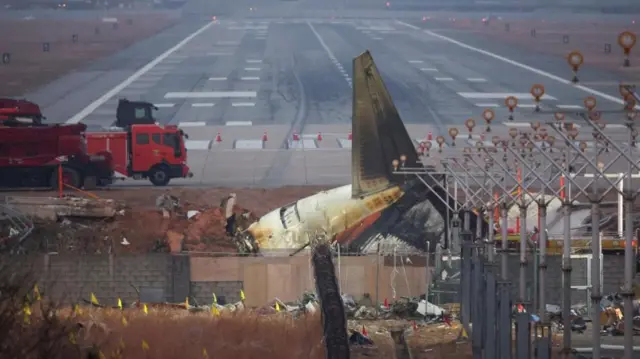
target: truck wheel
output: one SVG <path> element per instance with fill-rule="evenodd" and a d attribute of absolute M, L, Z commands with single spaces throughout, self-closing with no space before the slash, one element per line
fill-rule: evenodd
<path fill-rule="evenodd" d="M 63 173 L 62 174 L 62 180 L 63 184 L 66 184 L 78 188 L 82 185 L 81 180 L 81 176 L 79 172 L 71 167 L 67 167 L 63 166 L 62 169 Z M 57 190 L 59 185 L 58 180 L 58 170 L 57 168 L 52 172 L 50 183 L 53 189 Z"/>
<path fill-rule="evenodd" d="M 170 180 L 169 174 L 168 174 L 167 170 L 161 167 L 156 167 L 151 170 L 149 174 L 149 179 L 153 185 L 158 186 L 164 186 L 168 184 Z"/>

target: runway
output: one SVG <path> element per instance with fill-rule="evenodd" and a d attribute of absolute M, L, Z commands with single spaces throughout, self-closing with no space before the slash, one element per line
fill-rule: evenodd
<path fill-rule="evenodd" d="M 156 116 L 159 123 L 181 126 L 188 135 L 189 164 L 195 175 L 193 179 L 176 181 L 171 184 L 272 187 L 291 185 L 340 185 L 350 182 L 351 59 L 367 49 L 371 51 L 408 130 L 417 143 L 446 132 L 449 127 L 457 127 L 465 134 L 464 121 L 472 116 L 481 125 L 481 112 L 489 107 L 495 111 L 494 134 L 506 134 L 508 112 L 504 105 L 504 97 L 514 95 L 520 99 L 512 127 L 528 127 L 531 120 L 546 120 L 533 114 L 534 102 L 529 92 L 533 83 L 543 83 L 546 89 L 541 108 L 550 111 L 580 109 L 586 96 L 595 96 L 603 108 L 619 108 L 617 89 L 610 86 L 573 86 L 564 59 L 549 59 L 476 38 L 472 35 L 422 22 L 413 14 L 386 12 L 382 18 L 376 9 L 375 18 L 335 16 L 336 10 L 318 9 L 314 18 L 312 2 L 273 2 L 284 10 L 271 9 L 262 13 L 247 10 L 252 6 L 243 3 L 213 20 L 210 10 L 186 17 L 190 20 L 81 71 L 62 78 L 27 97 L 40 103 L 49 121 L 64 123 L 84 122 L 93 130 L 114 124 L 117 101 L 123 97 L 153 102 L 158 108 Z M 619 81 L 616 75 L 599 70 L 582 75 L 591 83 Z M 300 135 L 300 141 L 292 141 L 294 134 Z"/>

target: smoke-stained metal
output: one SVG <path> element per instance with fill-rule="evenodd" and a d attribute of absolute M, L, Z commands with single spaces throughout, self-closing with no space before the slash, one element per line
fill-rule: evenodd
<path fill-rule="evenodd" d="M 352 149 L 352 197 L 357 197 L 386 188 L 392 183 L 403 183 L 403 176 L 393 176 L 391 162 L 395 159 L 399 160 L 402 155 L 406 156 L 406 162 L 412 166 L 418 163 L 419 159 L 414 145 L 404 125 L 369 51 L 367 51 L 353 59 L 353 125 L 352 132 L 354 145 Z"/>

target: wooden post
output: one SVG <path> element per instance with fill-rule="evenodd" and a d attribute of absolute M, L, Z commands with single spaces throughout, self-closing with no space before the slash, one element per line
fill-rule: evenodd
<path fill-rule="evenodd" d="M 58 186 L 59 198 L 62 199 L 63 195 L 64 184 L 63 181 L 63 171 L 62 166 L 63 165 L 59 164 L 58 169 Z"/>

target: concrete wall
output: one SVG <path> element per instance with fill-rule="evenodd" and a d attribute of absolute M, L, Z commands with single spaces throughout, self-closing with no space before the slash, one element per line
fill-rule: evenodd
<path fill-rule="evenodd" d="M 158 301 L 183 302 L 188 295 L 201 304 L 210 304 L 213 293 L 227 302 L 239 301 L 240 289 L 245 291 L 248 306 L 260 306 L 277 297 L 285 301 L 295 300 L 305 292 L 314 290 L 314 281 L 308 256 L 261 258 L 194 256 L 162 254 L 140 255 L 88 255 L 78 256 L 44 255 L 24 257 L 0 257 L 0 263 L 31 273 L 47 296 L 69 303 L 77 302 L 93 293 L 103 304 L 114 305 L 119 297 L 128 304 L 138 298 L 135 288 L 139 289 L 144 301 Z M 427 280 L 424 257 L 412 257 L 410 262 L 397 260 L 395 265 L 392 257 L 361 256 L 357 257 L 342 257 L 338 269 L 342 291 L 360 297 L 367 292 L 375 299 L 377 293 L 379 300 L 392 299 L 395 290 L 395 296 L 416 295 L 424 293 Z M 604 255 L 604 293 L 617 291 L 622 284 L 624 267 L 622 255 Z M 561 273 L 561 257 L 551 255 L 548 259 L 548 303 L 560 303 Z M 584 262 L 574 261 L 573 284 L 585 283 L 586 277 Z M 517 256 L 509 256 L 509 272 L 514 282 L 514 295 L 517 291 L 519 266 Z M 533 266 L 530 261 L 527 278 L 527 288 L 532 288 L 533 278 Z M 586 296 L 575 294 L 573 302 L 587 301 Z"/>

